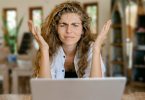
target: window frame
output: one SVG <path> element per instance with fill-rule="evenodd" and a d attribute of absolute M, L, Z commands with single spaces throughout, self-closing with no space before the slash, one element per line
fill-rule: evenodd
<path fill-rule="evenodd" d="M 94 34 L 97 34 L 98 32 L 98 30 L 99 26 L 98 28 L 99 22 L 99 7 L 98 2 L 94 2 L 92 3 L 84 3 L 84 5 L 83 5 L 86 12 L 87 14 L 87 8 L 89 7 L 96 6 L 97 10 L 96 11 L 96 26 L 95 30 L 96 28 L 95 33 L 91 31 L 93 30 L 90 31 Z M 90 18 L 91 16 L 91 18 L 93 17 L 88 14 Z M 91 27 L 90 27 L 91 29 L 93 28 Z"/>
<path fill-rule="evenodd" d="M 15 8 L 4 8 L 3 11 L 2 15 L 3 13 L 3 20 L 6 20 L 7 22 L 7 11 L 9 11 L 14 10 L 16 13 L 16 17 L 15 22 L 16 20 L 16 26 L 17 24 L 17 9 Z M 8 27 L 7 25 L 6 27 Z"/>
<path fill-rule="evenodd" d="M 41 16 L 41 21 L 43 21 L 43 8 L 41 7 L 30 7 L 29 10 L 29 20 L 32 20 L 33 22 L 33 11 L 36 10 L 41 10 L 42 11 Z"/>

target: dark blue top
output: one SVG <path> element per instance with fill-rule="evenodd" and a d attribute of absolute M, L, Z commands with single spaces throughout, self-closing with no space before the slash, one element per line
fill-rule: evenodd
<path fill-rule="evenodd" d="M 65 78 L 78 78 L 77 73 L 76 75 L 76 71 L 65 71 Z"/>

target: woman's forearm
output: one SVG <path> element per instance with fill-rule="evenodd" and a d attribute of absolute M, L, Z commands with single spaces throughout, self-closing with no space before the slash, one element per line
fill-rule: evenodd
<path fill-rule="evenodd" d="M 39 77 L 46 78 L 51 78 L 51 73 L 50 69 L 51 71 L 50 66 L 49 55 L 49 51 L 47 50 L 40 50 L 40 52 L 41 56 L 40 54 L 39 67 L 40 65 Z"/>
<path fill-rule="evenodd" d="M 97 47 L 93 48 L 92 62 L 91 73 L 90 72 L 90 77 L 102 77 L 102 70 L 101 65 L 100 54 L 101 50 L 100 47 Z"/>
<path fill-rule="evenodd" d="M 101 48 L 104 42 L 107 37 L 108 32 L 112 22 L 111 20 L 108 20 L 104 25 L 96 40 L 95 41 L 93 51 L 92 63 L 92 67 L 90 77 L 102 77 L 102 73 L 101 62 L 100 56 Z"/>

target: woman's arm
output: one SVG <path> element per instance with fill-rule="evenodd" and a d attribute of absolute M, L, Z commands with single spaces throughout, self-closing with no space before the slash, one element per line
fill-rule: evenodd
<path fill-rule="evenodd" d="M 91 77 L 102 77 L 102 73 L 103 75 L 101 67 L 101 62 L 100 58 L 101 48 L 107 36 L 107 34 L 111 25 L 111 24 L 112 23 L 110 19 L 109 21 L 107 21 L 103 27 L 102 31 L 101 32 L 98 36 L 96 40 L 95 41 L 93 48 L 92 63 L 91 71 L 90 76 Z"/>
<path fill-rule="evenodd" d="M 40 50 L 40 56 L 39 63 L 40 69 L 38 75 L 39 73 L 38 77 L 45 78 L 51 78 L 51 73 L 50 69 L 51 71 L 50 67 L 49 56 L 49 51 L 47 50 Z"/>
<path fill-rule="evenodd" d="M 101 50 L 99 48 L 95 50 L 93 48 L 92 62 L 92 64 L 91 67 L 92 65 L 91 70 L 90 77 L 102 77 L 102 71 L 101 66 L 100 53 Z"/>
<path fill-rule="evenodd" d="M 29 21 L 28 23 L 30 31 L 31 31 L 39 46 L 40 52 L 40 57 L 38 62 L 40 67 L 39 74 L 38 72 L 39 75 L 37 76 L 44 78 L 51 78 L 50 66 L 49 59 L 49 46 L 48 45 L 41 35 L 40 29 L 39 31 L 38 28 L 34 26 L 35 25 L 31 22 L 33 21 Z"/>

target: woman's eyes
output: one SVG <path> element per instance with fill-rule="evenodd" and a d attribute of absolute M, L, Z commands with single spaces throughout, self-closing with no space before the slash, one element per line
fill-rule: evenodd
<path fill-rule="evenodd" d="M 63 24 L 59 24 L 60 27 L 67 27 L 69 25 L 65 24 L 61 23 Z M 75 27 L 79 27 L 79 24 L 71 24 L 71 26 Z"/>
<path fill-rule="evenodd" d="M 76 24 L 71 24 L 75 27 L 78 27 L 80 25 Z"/>
<path fill-rule="evenodd" d="M 64 24 L 59 24 L 60 28 L 61 27 L 67 26 Z"/>

